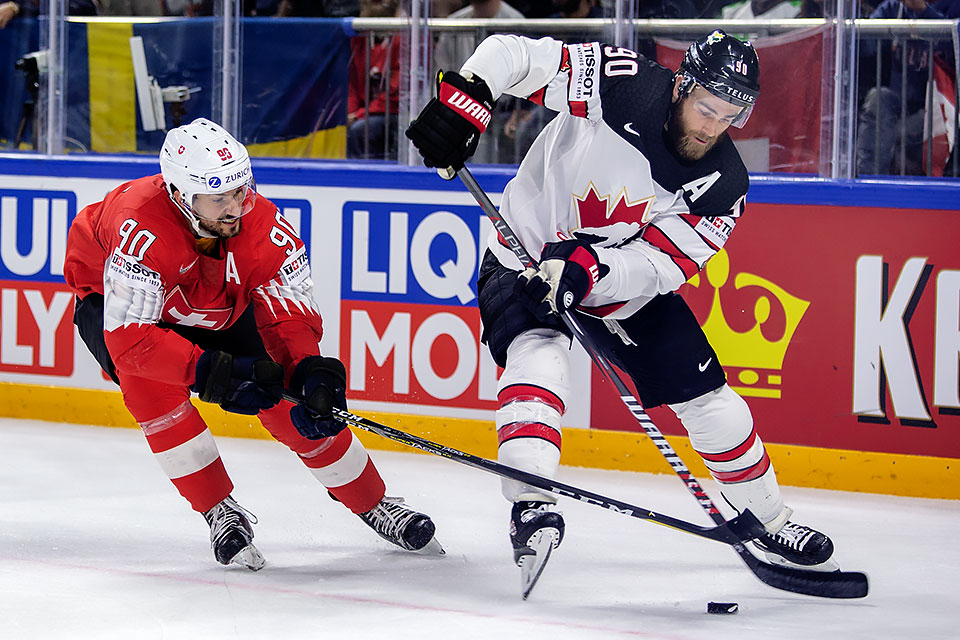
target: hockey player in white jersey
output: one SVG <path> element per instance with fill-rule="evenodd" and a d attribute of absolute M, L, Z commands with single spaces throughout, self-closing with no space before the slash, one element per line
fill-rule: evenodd
<path fill-rule="evenodd" d="M 497 422 L 500 462 L 552 478 L 559 464 L 562 435 L 560 425 L 566 405 L 577 397 L 568 373 L 569 333 L 556 311 L 574 308 L 582 325 L 611 361 L 630 375 L 646 408 L 667 404 L 678 416 L 729 504 L 739 511 L 749 508 L 764 523 L 769 535 L 751 544 L 771 562 L 834 571 L 832 540 L 816 530 L 790 521 L 792 510 L 784 505 L 773 469 L 746 402 L 729 387 L 717 356 L 677 289 L 723 247 L 744 209 L 749 176 L 726 129 L 746 123 L 759 93 L 759 63 L 754 47 L 718 30 L 692 44 L 676 73 L 628 49 L 594 43 L 567 45 L 554 39 L 496 35 L 485 39 L 459 71 L 440 75 L 437 94 L 406 131 L 430 167 L 459 169 L 475 149 L 495 100 L 504 94 L 522 97 L 560 113 L 539 135 L 504 191 L 500 212 L 540 267 L 526 270 L 494 230 L 482 265 L 478 286 L 484 338 L 496 362 L 505 369 L 499 383 Z M 517 565 L 529 567 L 563 539 L 564 523 L 553 496 L 513 480 L 503 480 L 503 493 L 512 504 L 510 535 Z"/>

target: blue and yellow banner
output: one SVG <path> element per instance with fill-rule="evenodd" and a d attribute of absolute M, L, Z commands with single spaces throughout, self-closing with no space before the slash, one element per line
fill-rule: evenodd
<path fill-rule="evenodd" d="M 70 22 L 67 31 L 67 149 L 100 152 L 157 152 L 165 135 L 164 131 L 144 132 L 138 110 L 129 40 L 134 36 L 142 36 L 148 72 L 161 87 L 184 86 L 197 90 L 184 105 L 183 123 L 202 116 L 216 119 L 214 89 L 221 83 L 220 68 L 214 64 L 218 30 L 215 19 L 198 18 L 154 23 Z M 240 138 L 254 155 L 340 158 L 345 156 L 345 128 L 350 42 L 339 19 L 245 19 L 243 23 L 240 68 Z M 176 123 L 168 103 L 165 114 L 168 129 Z"/>

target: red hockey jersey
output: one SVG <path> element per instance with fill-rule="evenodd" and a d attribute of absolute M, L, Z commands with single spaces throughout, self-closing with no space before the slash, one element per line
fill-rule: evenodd
<path fill-rule="evenodd" d="M 123 184 L 109 193 L 103 201 L 88 206 L 79 213 L 69 231 L 64 269 L 65 281 L 81 298 L 95 291 L 104 295 L 104 326 L 106 343 L 118 372 L 175 384 L 193 384 L 196 360 L 203 351 L 171 330 L 158 326 L 159 322 L 219 330 L 231 326 L 252 302 L 256 323 L 269 355 L 290 374 L 295 363 L 304 357 L 318 354 L 323 325 L 313 296 L 313 286 L 304 244 L 273 203 L 259 195 L 253 210 L 241 219 L 241 231 L 236 237 L 219 240 L 214 256 L 201 253 L 182 213 L 171 203 L 159 174 Z"/>

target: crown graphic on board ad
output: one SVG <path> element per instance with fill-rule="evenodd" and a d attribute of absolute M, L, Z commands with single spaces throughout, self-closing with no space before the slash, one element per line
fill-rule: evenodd
<path fill-rule="evenodd" d="M 742 395 L 773 398 L 781 398 L 782 367 L 785 356 L 796 330 L 811 303 L 795 296 L 776 284 L 758 275 L 742 272 L 735 274 L 732 288 L 739 290 L 751 287 L 758 287 L 763 290 L 755 302 L 752 310 L 746 309 L 742 313 L 752 313 L 754 324 L 749 330 L 741 332 L 731 328 L 721 302 L 720 291 L 730 280 L 730 264 L 727 252 L 722 250 L 706 264 L 706 281 L 713 289 L 712 304 L 708 315 L 702 326 L 729 377 L 730 385 Z M 762 327 L 771 318 L 772 304 L 779 305 L 785 319 L 781 336 L 774 337 L 765 336 Z M 694 287 L 700 287 L 702 274 L 697 274 L 688 281 Z"/>

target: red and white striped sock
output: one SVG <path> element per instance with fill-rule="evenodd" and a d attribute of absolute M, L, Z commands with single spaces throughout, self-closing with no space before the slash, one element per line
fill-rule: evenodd
<path fill-rule="evenodd" d="M 161 416 L 140 424 L 150 448 L 163 470 L 183 497 L 188 500 L 194 510 L 204 513 L 228 496 L 233 489 L 233 485 L 224 467 L 212 435 L 201 417 L 188 399 L 175 409 Z"/>

